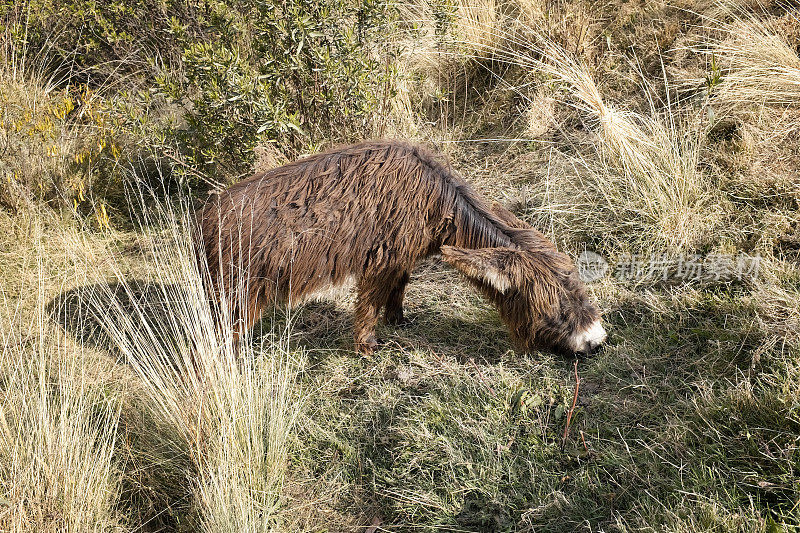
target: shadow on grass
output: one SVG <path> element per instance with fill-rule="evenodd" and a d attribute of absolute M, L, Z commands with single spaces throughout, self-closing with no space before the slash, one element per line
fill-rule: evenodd
<path fill-rule="evenodd" d="M 488 363 L 497 363 L 511 348 L 506 330 L 493 310 L 470 319 L 456 316 L 433 306 L 415 306 L 413 312 L 407 314 L 410 323 L 401 327 L 380 323 L 377 329 L 380 344 L 379 353 L 389 351 L 406 351 L 431 352 L 440 356 L 453 358 L 462 363 L 467 363 L 471 360 Z M 306 350 L 314 362 L 324 357 L 326 352 L 336 351 L 353 352 L 352 308 L 335 302 L 309 302 L 295 312 L 291 327 L 293 338 Z M 281 325 L 285 324 L 285 318 L 275 317 Z"/>
<path fill-rule="evenodd" d="M 121 510 L 138 532 L 179 531 L 182 523 L 192 516 L 192 484 L 187 482 L 187 477 L 192 477 L 192 462 L 187 451 L 176 448 L 179 442 L 168 429 L 160 427 L 160 423 L 149 409 L 144 408 L 134 395 L 121 406 L 117 459 L 123 466 L 119 499 Z M 134 342 L 139 331 L 150 328 L 155 332 L 167 332 L 172 317 L 170 300 L 183 294 L 177 286 L 157 284 L 145 281 L 133 280 L 125 284 L 117 283 L 87 285 L 64 292 L 48 303 L 46 308 L 50 318 L 83 346 L 106 354 L 122 364 L 128 364 L 118 344 Z M 179 342 L 175 335 L 148 335 L 148 340 L 154 343 L 148 350 L 162 355 L 166 360 L 179 351 L 170 345 Z M 109 329 L 125 338 L 112 338 Z M 183 367 L 173 361 L 174 368 Z M 128 321 L 124 326 L 120 321 Z"/>
<path fill-rule="evenodd" d="M 182 329 L 175 322 L 176 302 L 193 300 L 183 288 L 175 284 L 168 285 L 141 280 L 132 280 L 123 284 L 118 282 L 83 286 L 61 293 L 46 306 L 50 317 L 82 344 L 119 358 L 118 339 L 111 339 L 109 329 L 114 328 L 115 333 L 146 327 L 154 333 L 147 338 L 165 343 L 159 348 L 166 354 L 175 352 L 168 343 L 177 341 Z M 381 324 L 377 328 L 383 347 L 428 351 L 450 357 L 465 363 L 472 359 L 493 364 L 511 349 L 506 329 L 493 311 L 482 313 L 470 320 L 448 314 L 432 306 L 416 307 L 409 325 L 399 328 Z M 291 330 L 293 341 L 317 359 L 332 351 L 353 352 L 352 313 L 350 306 L 331 301 L 309 302 L 290 312 L 278 306 L 267 311 L 253 329 L 253 341 L 257 342 L 265 335 Z M 130 321 L 125 327 L 116 327 L 115 320 Z"/>
<path fill-rule="evenodd" d="M 158 343 L 147 350 L 167 356 L 179 353 L 174 344 L 180 341 L 174 315 L 176 301 L 189 299 L 182 287 L 172 284 L 168 285 L 139 280 L 132 280 L 123 284 L 118 282 L 82 286 L 62 293 L 51 301 L 46 308 L 51 318 L 83 345 L 97 350 L 104 351 L 118 360 L 122 360 L 119 344 L 134 341 L 133 333 L 139 338 Z M 113 337 L 117 335 L 126 337 Z"/>
<path fill-rule="evenodd" d="M 176 301 L 191 301 L 191 296 L 181 286 L 132 279 L 124 283 L 95 284 L 79 287 L 60 294 L 46 306 L 50 317 L 82 345 L 107 354 L 122 364 L 127 363 L 119 344 L 136 343 L 143 331 L 150 331 L 144 338 L 154 344 L 146 350 L 169 357 L 182 352 L 174 345 L 186 341 L 175 321 Z M 135 465 L 132 473 L 124 477 L 122 498 L 137 523 L 148 523 L 150 530 L 173 530 L 188 511 L 188 498 L 179 473 L 163 467 L 176 461 L 168 458 L 157 461 L 146 461 L 161 453 L 158 436 L 151 434 L 155 423 L 141 408 L 124 408 L 121 424 L 125 433 L 127 463 Z M 410 326 L 401 329 L 380 325 L 379 332 L 385 343 L 375 358 L 388 357 L 401 360 L 410 351 L 420 351 L 466 363 L 471 360 L 496 363 L 509 348 L 502 324 L 488 313 L 479 313 L 472 321 L 451 315 L 432 306 L 415 307 Z M 325 361 L 332 357 L 346 359 L 352 371 L 360 365 L 372 365 L 371 360 L 361 358 L 352 351 L 352 312 L 349 305 L 336 302 L 311 302 L 290 313 L 278 307 L 268 312 L 254 329 L 253 344 L 259 344 L 260 336 L 292 329 L 292 343 L 300 346 L 308 355 L 309 363 L 306 374 L 326 371 Z M 355 395 L 369 395 L 367 390 L 356 387 L 351 392 Z M 425 386 L 416 388 L 415 396 L 426 394 Z M 388 448 L 375 453 L 382 455 L 389 452 Z M 178 362 L 174 362 L 175 368 L 183 368 Z"/>

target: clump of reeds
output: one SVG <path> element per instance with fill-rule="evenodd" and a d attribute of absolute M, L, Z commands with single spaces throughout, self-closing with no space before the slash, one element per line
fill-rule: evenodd
<path fill-rule="evenodd" d="M 7 293 L 0 287 L 3 325 L 0 329 L 0 488 L 0 530 L 26 532 L 84 531 L 111 530 L 119 526 L 121 521 L 116 511 L 121 475 L 114 460 L 121 401 L 103 382 L 97 380 L 97 373 L 56 324 L 52 324 L 47 307 L 46 273 L 41 256 L 35 268 L 38 286 L 23 286 L 26 303 L 32 296 L 36 301 L 34 315 L 24 312 L 20 295 Z"/>
<path fill-rule="evenodd" d="M 247 331 L 235 341 L 232 323 L 226 319 L 216 320 L 202 283 L 203 264 L 194 248 L 192 217 L 187 205 L 168 204 L 143 210 L 141 244 L 150 280 L 134 282 L 112 258 L 110 283 L 100 270 L 95 270 L 97 284 L 81 298 L 90 306 L 113 347 L 141 378 L 149 409 L 169 434 L 175 454 L 185 456 L 191 466 L 187 481 L 199 524 L 206 531 L 270 531 L 278 527 L 278 515 L 288 450 L 287 443 L 298 406 L 293 404 L 292 385 L 297 360 L 289 350 L 287 335 L 270 332 L 255 339 Z"/>

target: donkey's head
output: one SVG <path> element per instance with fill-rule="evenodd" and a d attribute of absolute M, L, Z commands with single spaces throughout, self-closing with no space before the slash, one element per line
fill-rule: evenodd
<path fill-rule="evenodd" d="M 442 258 L 457 269 L 482 290 L 497 306 L 501 317 L 508 327 L 514 344 L 520 351 L 529 352 L 535 349 L 543 349 L 569 355 L 594 353 L 607 337 L 597 308 L 590 300 L 574 266 L 565 255 L 555 251 L 532 251 L 500 247 L 496 248 L 466 249 L 442 246 Z"/>
<path fill-rule="evenodd" d="M 516 235 L 517 248 L 503 247 L 472 249 L 443 246 L 441 250 L 443 259 L 462 273 L 496 304 L 518 350 L 528 352 L 538 348 L 569 355 L 593 353 L 599 349 L 606 337 L 598 309 L 591 301 L 572 261 L 553 246 L 542 234 L 523 223 L 501 208 L 494 206 L 495 213 L 505 221 Z"/>

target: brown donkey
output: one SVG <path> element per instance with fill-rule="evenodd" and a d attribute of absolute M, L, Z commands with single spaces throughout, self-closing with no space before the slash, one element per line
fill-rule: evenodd
<path fill-rule="evenodd" d="M 470 186 L 436 156 L 420 146 L 394 141 L 372 141 L 321 153 L 251 177 L 214 196 L 198 212 L 198 223 L 209 274 L 209 291 L 216 302 L 229 302 L 221 314 L 234 322 L 238 332 L 253 325 L 266 306 L 278 300 L 296 304 L 321 291 L 355 280 L 357 291 L 354 326 L 356 349 L 369 355 L 377 346 L 375 330 L 381 308 L 385 308 L 385 320 L 395 324 L 403 321 L 402 301 L 409 275 L 418 260 L 438 253 L 496 305 L 518 350 L 546 349 L 567 354 L 592 352 L 606 339 L 597 308 L 591 303 L 570 259 L 558 251 L 543 235 L 500 206 L 487 207 Z"/>

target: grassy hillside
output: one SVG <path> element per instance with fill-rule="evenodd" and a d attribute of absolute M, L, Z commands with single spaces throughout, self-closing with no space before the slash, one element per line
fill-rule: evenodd
<path fill-rule="evenodd" d="M 405 4 L 242 0 L 209 2 L 0 0 L 0 501 L 0 530 L 7 531 L 741 531 L 800 530 L 800 110 L 800 11 L 794 3 L 751 0 L 657 2 L 653 1 L 457 0 Z M 597 252 L 609 269 L 587 286 L 603 311 L 610 342 L 601 354 L 577 362 L 545 353 L 515 354 L 494 308 L 436 259 L 418 266 L 407 292 L 408 328 L 379 327 L 382 347 L 369 359 L 351 351 L 352 293 L 269 313 L 235 351 L 230 328 L 215 323 L 203 294 L 187 227 L 189 212 L 208 192 L 281 162 L 351 140 L 375 137 L 411 138 L 437 148 L 486 198 L 500 202 L 541 230 L 575 260 Z"/>

